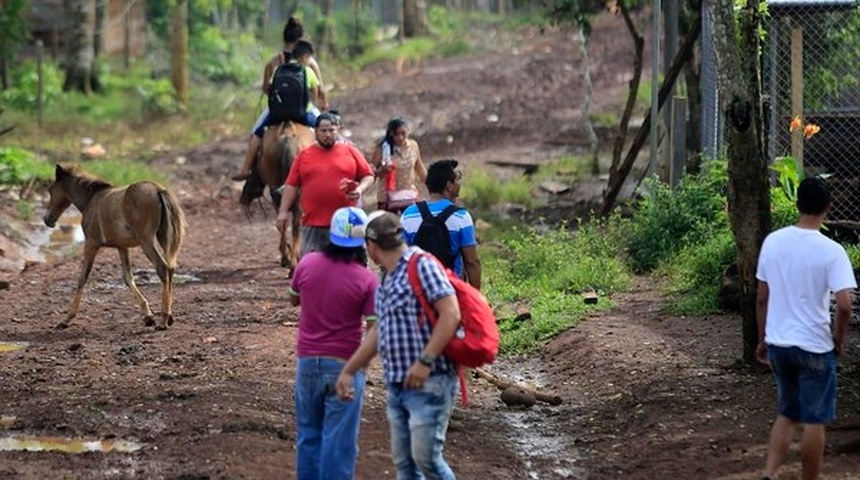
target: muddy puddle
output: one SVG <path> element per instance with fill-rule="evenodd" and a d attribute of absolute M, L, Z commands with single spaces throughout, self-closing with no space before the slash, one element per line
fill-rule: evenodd
<path fill-rule="evenodd" d="M 571 399 L 565 398 L 565 403 L 559 406 L 555 406 L 539 403 L 528 409 L 518 409 L 514 408 L 499 411 L 511 433 L 508 437 L 515 451 L 523 459 L 528 470 L 529 479 L 540 480 L 571 479 L 581 480 L 588 478 L 588 472 L 577 464 L 584 456 L 580 445 L 575 444 L 576 435 L 572 432 L 560 431 L 564 422 L 554 422 L 553 418 L 563 415 L 576 415 L 575 405 L 571 405 Z M 497 366 L 498 371 L 506 378 L 516 383 L 531 386 L 541 390 L 546 388 L 547 383 L 540 372 L 540 365 L 534 359 L 518 359 L 514 361 L 501 361 Z"/>
<path fill-rule="evenodd" d="M 26 342 L 18 342 L 0 341 L 0 353 L 5 353 L 19 351 L 25 349 L 29 344 Z"/>
<path fill-rule="evenodd" d="M 32 232 L 28 237 L 28 246 L 25 250 L 23 257 L 30 261 L 51 263 L 79 249 L 79 245 L 84 241 L 84 234 L 80 224 L 82 216 L 76 210 L 70 209 L 59 218 L 55 227 L 50 229 L 42 223 L 34 224 Z"/>
<path fill-rule="evenodd" d="M 56 452 L 75 453 L 99 452 L 106 453 L 110 452 L 129 453 L 135 452 L 141 449 L 142 445 L 138 443 L 114 438 L 107 438 L 98 440 L 76 439 L 59 437 L 37 436 L 11 436 L 6 438 L 0 437 L 0 451 Z"/>

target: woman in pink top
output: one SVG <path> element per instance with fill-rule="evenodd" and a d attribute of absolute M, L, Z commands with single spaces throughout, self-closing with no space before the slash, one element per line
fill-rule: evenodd
<path fill-rule="evenodd" d="M 409 137 L 411 130 L 410 126 L 406 120 L 400 117 L 394 117 L 389 121 L 384 138 L 376 145 L 370 162 L 375 167 L 375 175 L 379 182 L 377 187 L 378 197 L 378 208 L 400 214 L 405 208 L 419 200 L 420 196 L 416 183 L 416 178 L 422 184 L 426 181 L 427 171 L 417 142 Z"/>
<path fill-rule="evenodd" d="M 365 383 L 364 377 L 356 375 L 352 388 L 357 402 L 340 400 L 336 392 L 335 383 L 344 365 L 361 344 L 364 323 L 374 322 L 374 296 L 379 280 L 367 267 L 367 256 L 364 246 L 363 231 L 368 216 L 358 207 L 346 207 L 336 210 L 331 220 L 329 244 L 321 251 L 305 254 L 297 265 L 289 291 L 291 303 L 300 308 L 297 348 L 298 363 L 295 386 L 295 406 L 297 426 L 297 480 L 321 479 L 350 480 L 354 478 L 361 410 L 361 404 Z"/>

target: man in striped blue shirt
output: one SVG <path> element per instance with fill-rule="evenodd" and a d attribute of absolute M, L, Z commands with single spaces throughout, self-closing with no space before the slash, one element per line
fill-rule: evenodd
<path fill-rule="evenodd" d="M 454 260 L 452 269 L 459 277 L 464 278 L 475 288 L 480 289 L 481 283 L 481 264 L 477 252 L 477 243 L 473 220 L 467 209 L 459 208 L 444 221 L 449 233 L 451 254 Z M 438 216 L 459 197 L 462 177 L 462 172 L 457 170 L 458 162 L 452 159 L 438 160 L 429 166 L 425 183 L 430 197 L 426 203 L 431 215 Z M 405 209 L 401 217 L 407 244 L 415 246 L 416 234 L 423 221 L 418 202 Z"/>
<path fill-rule="evenodd" d="M 396 480 L 424 479 L 431 480 L 452 480 L 456 477 L 442 455 L 446 433 L 458 385 L 456 365 L 441 353 L 454 335 L 460 323 L 460 311 L 454 289 L 440 265 L 430 257 L 419 258 L 417 265 L 418 276 L 427 299 L 438 313 L 438 321 L 432 329 L 427 321 L 419 322 L 420 304 L 407 276 L 407 265 L 412 255 L 421 250 L 416 247 L 408 247 L 403 238 L 403 229 L 398 217 L 388 211 L 370 214 L 365 233 L 368 256 L 381 267 L 384 275 L 376 294 L 375 305 L 378 322 L 368 330 L 364 341 L 344 367 L 337 381 L 336 390 L 343 400 L 354 398 L 353 377 L 360 369 L 364 369 L 378 352 L 382 360 L 383 377 L 388 391 L 387 415 L 391 433 L 391 454 L 396 470 Z"/>

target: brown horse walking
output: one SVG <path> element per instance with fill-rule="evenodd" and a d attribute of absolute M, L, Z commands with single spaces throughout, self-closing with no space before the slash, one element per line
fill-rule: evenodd
<path fill-rule="evenodd" d="M 56 328 L 66 328 L 78 312 L 84 289 L 97 253 L 102 247 L 117 248 L 120 257 L 124 282 L 133 293 L 145 315 L 144 324 L 148 326 L 155 324 L 156 330 L 163 330 L 173 323 L 172 307 L 173 279 L 178 255 L 183 239 L 185 228 L 184 214 L 174 196 L 162 186 L 150 181 L 140 181 L 125 187 L 115 187 L 109 183 L 83 172 L 77 165 L 65 166 L 57 165 L 55 182 L 50 186 L 50 202 L 43 222 L 52 228 L 61 214 L 72 204 L 82 213 L 82 228 L 85 236 L 84 247 L 84 257 L 75 295 L 66 318 Z M 152 263 L 161 282 L 161 317 L 157 322 L 146 299 L 135 284 L 130 265 L 129 249 L 139 245 Z"/>
<path fill-rule="evenodd" d="M 263 138 L 262 151 L 252 170 L 252 175 L 246 182 L 242 195 L 241 202 L 247 206 L 254 200 L 262 196 L 264 187 L 268 188 L 276 213 L 279 208 L 284 184 L 293 161 L 299 151 L 315 142 L 314 133 L 309 127 L 290 121 L 267 128 Z M 291 210 L 291 241 L 287 242 L 287 232 L 279 232 L 280 265 L 293 270 L 297 264 L 300 245 L 300 231 L 301 211 L 297 200 Z"/>

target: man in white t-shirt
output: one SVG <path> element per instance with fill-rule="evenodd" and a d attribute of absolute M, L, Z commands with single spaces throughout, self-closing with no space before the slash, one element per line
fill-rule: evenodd
<path fill-rule="evenodd" d="M 759 344 L 756 352 L 758 360 L 772 368 L 778 391 L 778 416 L 772 427 L 766 465 L 763 480 L 773 479 L 793 439 L 796 424 L 803 424 L 801 447 L 802 479 L 807 480 L 816 479 L 822 462 L 825 443 L 825 425 L 835 420 L 837 380 L 836 373 L 837 359 L 841 355 L 851 313 L 851 292 L 857 287 L 851 264 L 843 247 L 820 233 L 820 228 L 831 206 L 831 194 L 825 181 L 819 178 L 806 178 L 798 185 L 797 206 L 801 214 L 796 224 L 773 232 L 766 237 L 760 253 L 757 270 L 758 288 L 757 309 Z M 836 308 L 835 327 L 831 334 L 830 293 L 835 293 Z"/>

